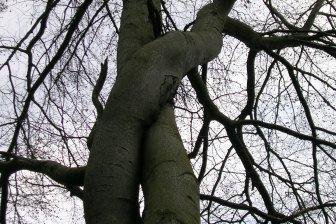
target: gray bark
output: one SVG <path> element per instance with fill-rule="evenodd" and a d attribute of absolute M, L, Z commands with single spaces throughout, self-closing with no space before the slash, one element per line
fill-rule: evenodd
<path fill-rule="evenodd" d="M 147 133 L 146 138 L 144 154 L 143 185 L 145 200 L 144 223 L 148 224 L 155 223 L 189 223 L 187 224 L 199 223 L 199 196 L 197 179 L 194 174 L 185 150 L 182 143 L 175 121 L 173 110 L 172 106 L 165 106 L 162 110 L 157 120 Z"/>
<path fill-rule="evenodd" d="M 138 186 L 140 179 L 140 151 L 146 129 L 155 121 L 167 100 L 171 98 L 183 75 L 192 68 L 209 61 L 218 55 L 222 45 L 222 31 L 225 23 L 225 19 L 234 1 L 224 1 L 226 3 L 210 4 L 200 11 L 192 32 L 172 32 L 143 46 L 130 55 L 124 56 L 120 53 L 119 62 L 125 63 L 118 67 L 118 76 L 111 92 L 94 137 L 86 172 L 85 183 L 85 200 L 84 204 L 86 223 L 137 223 L 139 219 L 137 204 L 138 194 Z M 189 223 L 189 218 L 182 218 L 181 223 Z M 158 141 L 149 139 L 148 142 Z"/>

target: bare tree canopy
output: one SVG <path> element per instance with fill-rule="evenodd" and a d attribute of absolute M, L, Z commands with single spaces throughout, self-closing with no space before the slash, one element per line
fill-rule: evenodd
<path fill-rule="evenodd" d="M 126 224 L 143 223 L 147 224 L 246 223 L 334 223 L 336 219 L 336 76 L 336 2 L 328 0 L 283 1 L 277 0 L 250 1 L 246 0 L 182 1 L 146 0 L 83 0 L 79 1 L 49 0 L 0 1 L 0 178 L 1 190 L 0 223 L 49 223 Z"/>

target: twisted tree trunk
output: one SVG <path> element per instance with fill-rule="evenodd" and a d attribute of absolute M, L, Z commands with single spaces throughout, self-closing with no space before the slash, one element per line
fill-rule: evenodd
<path fill-rule="evenodd" d="M 184 74 L 197 65 L 208 62 L 218 55 L 222 45 L 222 31 L 225 23 L 225 19 L 235 0 L 228 0 L 207 5 L 199 12 L 194 26 L 191 32 L 171 32 L 156 40 L 153 25 L 148 12 L 148 1 L 124 0 L 124 9 L 121 20 L 120 37 L 118 49 L 118 75 L 94 134 L 92 147 L 86 171 L 84 188 L 85 192 L 85 214 L 86 222 L 94 224 L 127 223 L 136 223 L 141 222 L 138 205 L 138 192 L 142 166 L 143 168 L 143 185 L 145 196 L 145 210 L 143 219 L 145 223 L 199 223 L 198 186 L 188 160 L 176 127 L 173 111 L 167 103 L 173 96 Z M 158 7 L 158 2 L 153 2 L 154 6 Z"/>

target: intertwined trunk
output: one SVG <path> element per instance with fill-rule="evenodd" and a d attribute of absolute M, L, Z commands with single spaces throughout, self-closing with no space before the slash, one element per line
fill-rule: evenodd
<path fill-rule="evenodd" d="M 174 118 L 173 108 L 168 104 L 162 110 L 156 122 L 151 127 L 147 133 L 144 148 L 143 186 L 145 199 L 144 223 L 199 223 L 199 195 L 197 185 L 197 181 L 194 175 L 181 140 Z"/>
<path fill-rule="evenodd" d="M 223 30 L 225 18 L 234 1 L 230 0 L 211 4 L 204 7 L 199 13 L 195 24 L 191 32 L 171 32 L 155 40 L 154 31 L 148 5 L 149 1 L 141 0 L 129 0 L 124 2 L 124 7 L 121 19 L 120 37 L 118 47 L 118 74 L 117 79 L 112 89 L 104 111 L 97 124 L 86 172 L 85 183 L 85 214 L 86 222 L 94 224 L 121 223 L 138 223 L 142 221 L 146 223 L 199 223 L 199 205 L 198 186 L 185 152 L 175 122 L 172 107 L 167 103 L 173 96 L 184 74 L 197 65 L 207 62 L 216 57 L 222 47 L 222 40 L 221 31 Z M 145 204 L 144 217 L 140 218 L 138 203 L 138 191 L 140 182 L 142 182 L 145 198 Z M 154 1 L 153 5 L 159 8 L 159 3 Z"/>

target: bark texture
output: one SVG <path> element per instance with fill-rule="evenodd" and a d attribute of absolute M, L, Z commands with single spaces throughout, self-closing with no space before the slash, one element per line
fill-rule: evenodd
<path fill-rule="evenodd" d="M 216 57 L 221 50 L 222 42 L 222 31 L 225 23 L 225 19 L 234 1 L 226 1 L 222 3 L 209 4 L 200 11 L 192 32 L 172 32 L 143 46 L 137 50 L 132 46 L 133 54 L 126 54 L 122 49 L 118 49 L 119 59 L 118 63 L 126 63 L 119 67 L 118 76 L 111 92 L 94 137 L 86 172 L 85 183 L 85 217 L 87 223 L 109 224 L 114 223 L 138 223 L 140 219 L 137 206 L 139 177 L 140 177 L 140 151 L 145 132 L 154 122 L 157 118 L 161 109 L 173 95 L 184 74 L 192 68 L 209 61 Z M 157 155 L 161 159 L 172 155 L 165 154 L 167 149 L 160 145 L 169 143 L 160 140 L 158 144 L 149 148 L 148 152 L 160 147 L 162 155 Z M 195 223 L 195 219 L 190 215 L 183 216 L 178 215 L 173 218 L 182 223 Z M 182 195 L 191 195 L 194 190 L 190 189 L 183 189 L 175 183 L 171 183 L 170 189 L 179 189 Z M 152 205 L 156 201 L 148 200 L 146 213 L 153 212 Z M 177 173 L 188 169 L 181 159 Z M 159 193 L 146 185 L 145 192 Z M 167 206 L 173 208 L 164 211 L 175 212 L 176 205 Z M 156 136 L 153 140 L 149 139 L 148 143 L 158 141 Z M 191 207 L 191 203 L 185 208 L 187 213 Z M 144 218 L 150 223 L 156 223 L 149 218 Z M 169 181 L 176 181 L 176 174 Z M 164 138 L 172 138 L 168 133 Z M 149 159 L 148 167 L 153 162 Z M 192 179 L 185 178 L 186 183 Z M 151 196 L 147 194 L 145 200 Z M 155 182 L 158 180 L 148 179 Z"/>
<path fill-rule="evenodd" d="M 162 110 L 157 120 L 147 133 L 147 139 L 145 145 L 144 158 L 143 185 L 145 200 L 144 223 L 148 224 L 161 223 L 189 223 L 187 224 L 199 223 L 199 197 L 198 184 L 180 137 L 175 121 L 173 110 L 172 106 L 165 106 Z"/>

